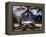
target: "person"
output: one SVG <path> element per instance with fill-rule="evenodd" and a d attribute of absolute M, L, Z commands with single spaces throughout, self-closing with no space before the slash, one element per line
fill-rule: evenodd
<path fill-rule="evenodd" d="M 23 13 L 22 14 L 22 20 L 25 21 L 33 21 L 33 19 L 31 17 L 31 13 L 33 13 L 28 10 L 30 9 L 28 9 Z"/>

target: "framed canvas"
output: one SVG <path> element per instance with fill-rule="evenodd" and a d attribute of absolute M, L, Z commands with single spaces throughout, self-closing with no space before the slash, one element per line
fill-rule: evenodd
<path fill-rule="evenodd" d="M 44 33 L 45 31 L 45 26 L 44 22 L 45 18 L 44 20 L 45 16 L 45 11 L 44 13 L 45 9 L 44 4 L 36 3 L 30 3 L 18 2 L 7 2 L 6 5 L 5 9 L 6 7 L 6 16 L 5 14 L 6 18 L 6 32 L 5 30 L 6 34 L 11 35 L 26 34 L 31 34 L 40 33 Z"/>

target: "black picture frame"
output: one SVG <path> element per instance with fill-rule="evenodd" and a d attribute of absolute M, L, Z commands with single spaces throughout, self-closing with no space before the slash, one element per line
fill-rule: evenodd
<path fill-rule="evenodd" d="M 40 33 L 44 33 L 45 31 L 45 4 L 35 3 L 31 3 L 19 2 L 7 2 L 5 3 L 6 7 L 5 5 L 6 11 L 6 16 L 5 14 L 6 18 L 6 25 L 5 29 L 6 27 L 5 33 L 9 35 L 13 35 L 24 34 L 31 34 Z M 13 17 L 12 19 L 12 14 L 13 10 L 12 10 L 14 5 L 15 7 L 16 5 L 20 5 L 27 6 L 32 6 L 40 8 L 42 8 L 43 13 L 42 20 L 42 30 L 40 31 L 31 31 L 27 32 L 29 31 L 24 31 L 18 32 L 12 31 L 13 22 L 12 21 Z"/>

